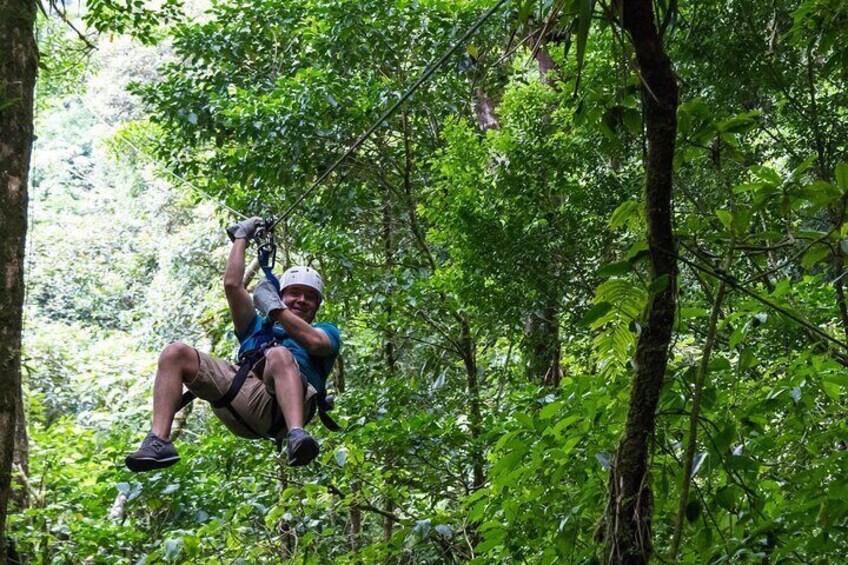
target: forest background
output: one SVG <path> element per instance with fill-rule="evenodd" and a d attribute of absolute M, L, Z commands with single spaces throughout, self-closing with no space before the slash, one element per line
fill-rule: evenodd
<path fill-rule="evenodd" d="M 494 1 L 328 0 L 147 4 L 98 0 L 75 6 L 49 5 L 36 23 L 40 54 L 30 192 L 22 364 L 23 399 L 6 536 L 28 563 L 453 563 L 728 562 L 839 562 L 848 549 L 848 494 L 845 410 L 848 322 L 845 294 L 848 109 L 848 6 L 839 0 L 627 2 L 652 7 L 649 21 L 663 48 L 651 60 L 670 62 L 680 99 L 673 99 L 669 187 L 675 243 L 664 248 L 649 237 L 657 211 L 652 196 L 652 104 L 664 98 L 649 87 L 639 36 L 619 2 L 572 0 L 507 3 L 350 159 L 278 229 L 280 264 L 308 263 L 322 271 L 330 287 L 319 317 L 341 326 L 345 347 L 333 377 L 344 434 L 313 427 L 323 450 L 316 465 L 288 469 L 269 443 L 232 438 L 201 402 L 180 415 L 176 436 L 182 462 L 162 472 L 133 476 L 121 462 L 149 428 L 150 388 L 159 350 L 176 339 L 228 358 L 236 348 L 221 286 L 231 208 L 247 215 L 279 215 Z M 637 497 L 619 496 L 611 477 L 641 411 L 650 426 L 640 429 L 647 475 Z M 636 351 L 656 327 L 656 305 L 671 307 L 670 325 L 652 406 L 637 384 L 646 367 Z M 613 518 L 629 503 L 635 531 L 650 536 L 636 540 Z M 661 255 L 675 260 L 666 275 L 657 271 Z"/>

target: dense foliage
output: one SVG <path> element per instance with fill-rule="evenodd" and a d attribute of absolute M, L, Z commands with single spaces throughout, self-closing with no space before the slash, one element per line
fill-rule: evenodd
<path fill-rule="evenodd" d="M 149 427 L 149 388 L 158 350 L 177 339 L 229 358 L 235 347 L 220 282 L 228 244 L 221 228 L 232 219 L 217 202 L 249 214 L 280 214 L 491 1 L 242 1 L 214 3 L 201 17 L 181 19 L 171 1 L 159 28 L 139 6 L 136 37 L 159 48 L 104 37 L 90 73 L 69 86 L 68 74 L 47 75 L 37 122 L 25 343 L 25 382 L 30 439 L 29 505 L 10 516 L 9 535 L 33 563 L 273 563 L 295 558 L 305 563 L 596 562 L 610 468 L 627 412 L 636 340 L 644 327 L 646 301 L 669 283 L 648 277 L 643 198 L 645 146 L 643 107 L 631 48 L 607 2 L 517 2 L 495 17 L 279 229 L 281 263 L 308 262 L 321 270 L 331 287 L 319 317 L 339 323 L 345 343 L 335 379 L 344 434 L 332 434 L 313 424 L 323 449 L 318 464 L 292 471 L 268 444 L 231 438 L 205 407 L 196 406 L 180 432 L 180 465 L 151 475 L 131 475 L 120 463 Z M 650 461 L 656 553 L 667 556 L 677 529 L 684 562 L 839 562 L 848 547 L 848 430 L 843 419 L 848 375 L 848 308 L 844 294 L 848 191 L 848 47 L 848 8 L 837 0 L 655 2 L 681 92 L 675 160 L 674 224 L 681 258 L 677 318 Z M 682 524 L 676 524 L 692 406 L 700 403 L 691 485 Z M 45 46 L 63 46 L 62 27 L 43 24 Z M 75 60 L 53 53 L 54 68 L 79 73 Z M 91 3 L 111 17 L 117 3 Z M 131 13 L 116 31 L 131 31 Z"/>

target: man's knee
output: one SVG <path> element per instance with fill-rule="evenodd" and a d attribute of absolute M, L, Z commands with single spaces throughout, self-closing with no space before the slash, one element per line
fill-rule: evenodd
<path fill-rule="evenodd" d="M 159 359 L 159 366 L 162 367 L 176 368 L 180 370 L 184 376 L 196 373 L 199 367 L 198 356 L 195 349 L 183 343 L 176 342 L 168 345 L 161 353 Z"/>
<path fill-rule="evenodd" d="M 291 351 L 284 347 L 274 347 L 265 352 L 266 362 L 266 366 L 265 371 L 273 376 L 276 376 L 284 373 L 291 369 L 297 369 L 297 364 Z"/>

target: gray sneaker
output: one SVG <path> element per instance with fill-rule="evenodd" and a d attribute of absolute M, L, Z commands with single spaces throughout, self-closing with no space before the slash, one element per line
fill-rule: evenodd
<path fill-rule="evenodd" d="M 301 466 L 306 465 L 313 461 L 317 456 L 319 452 L 319 447 L 317 442 L 309 433 L 304 430 L 299 428 L 295 428 L 289 432 L 287 440 L 288 464 L 292 466 Z"/>
<path fill-rule="evenodd" d="M 172 442 L 163 440 L 158 437 L 151 431 L 142 443 L 138 450 L 132 453 L 126 457 L 125 462 L 126 466 L 133 472 L 143 472 L 168 467 L 178 462 L 180 458 Z"/>

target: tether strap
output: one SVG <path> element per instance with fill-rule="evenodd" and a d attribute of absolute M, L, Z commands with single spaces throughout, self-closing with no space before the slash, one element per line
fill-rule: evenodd
<path fill-rule="evenodd" d="M 268 243 L 260 245 L 258 251 L 258 258 L 260 267 L 266 277 L 273 285 L 279 294 L 281 289 L 281 285 L 273 270 L 275 262 L 276 247 L 273 242 L 268 242 Z"/>

